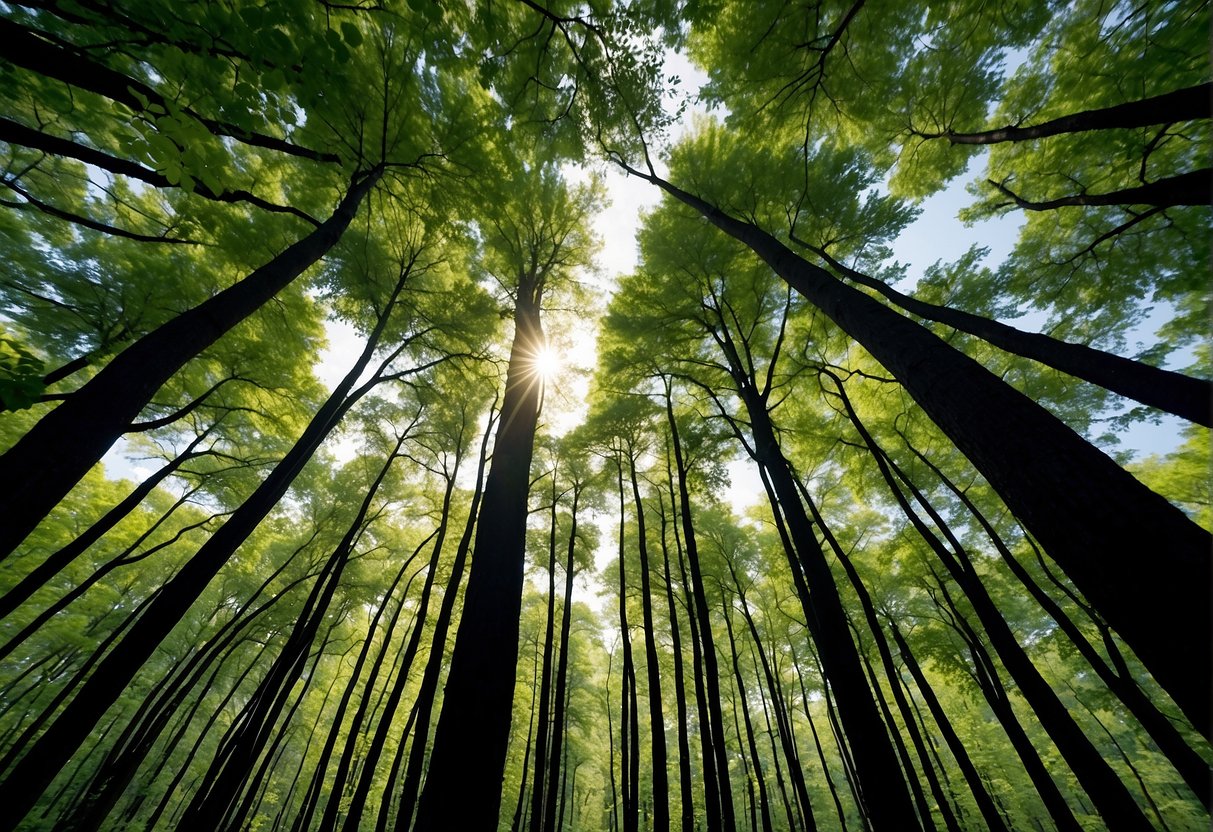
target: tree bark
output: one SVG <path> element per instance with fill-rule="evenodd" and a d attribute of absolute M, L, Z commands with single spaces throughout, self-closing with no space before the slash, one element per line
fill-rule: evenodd
<path fill-rule="evenodd" d="M 924 138 L 945 138 L 953 145 L 980 145 L 1031 140 L 1069 133 L 1118 128 L 1128 129 L 1193 120 L 1211 118 L 1210 98 L 1213 93 L 1213 84 L 1205 83 L 1134 101 L 1070 114 L 1026 127 L 1011 125 L 996 129 L 966 133 L 948 132 L 933 134 L 916 133 Z"/>
<path fill-rule="evenodd" d="M 574 557 L 576 548 L 577 518 L 578 507 L 582 485 L 575 481 L 572 489 L 571 522 L 565 564 L 564 602 L 561 620 L 560 651 L 557 663 L 552 736 L 547 779 L 548 793 L 545 802 L 544 832 L 554 832 L 558 827 L 556 821 L 556 797 L 553 786 L 561 772 L 563 762 L 562 749 L 567 752 L 565 741 L 568 718 L 567 698 L 571 696 L 568 680 L 571 628 L 572 591 L 575 571 Z M 563 791 L 559 799 L 563 807 L 564 798 Z"/>
<path fill-rule="evenodd" d="M 665 722 L 663 713 L 659 664 L 654 632 L 650 570 L 645 519 L 636 470 L 635 449 L 630 447 L 628 457 L 632 493 L 637 516 L 637 531 L 646 668 L 652 759 L 651 769 L 652 773 L 653 819 L 651 829 L 655 832 L 669 832 L 669 809 L 667 752 L 665 742 Z"/>
<path fill-rule="evenodd" d="M 1081 827 L 1057 782 L 1047 768 L 1014 711 L 1005 686 L 999 676 L 992 658 L 977 634 L 956 607 L 941 578 L 935 576 L 943 600 L 933 593 L 933 601 L 965 644 L 972 662 L 972 674 L 988 704 L 1010 740 L 1055 827 L 1066 832 L 1079 832 Z"/>
<path fill-rule="evenodd" d="M 690 583 L 699 642 L 702 646 L 703 678 L 705 683 L 708 723 L 704 751 L 706 812 L 709 832 L 734 829 L 736 824 L 724 737 L 723 718 L 720 705 L 720 675 L 705 593 L 687 481 L 687 468 L 671 400 L 667 394 L 666 407 L 678 482 L 679 502 L 684 544 L 691 578 Z M 701 675 L 696 667 L 697 686 Z"/>
<path fill-rule="evenodd" d="M 1204 805 L 1209 808 L 1211 799 L 1208 766 L 1184 738 L 1172 721 L 1158 709 L 1128 672 L 1117 673 L 1098 653 L 1073 620 L 1061 607 L 1029 574 L 985 516 L 965 493 L 933 463 L 907 442 L 907 446 L 926 464 L 977 520 L 999 552 L 1007 566 L 1071 641 L 1103 682 L 1121 701 L 1135 717 Z M 1207 730 L 1208 726 L 1196 725 L 1197 730 Z"/>
<path fill-rule="evenodd" d="M 1179 206 L 1208 206 L 1213 198 L 1213 168 L 1203 168 L 1198 170 L 1159 179 L 1142 185 L 1096 194 L 1082 193 L 1041 201 L 1028 200 L 1014 192 L 1004 182 L 986 181 L 1009 199 L 1021 209 L 1033 211 L 1046 211 L 1063 207 L 1148 205 L 1163 208 Z"/>
<path fill-rule="evenodd" d="M 101 718 L 219 570 L 283 496 L 299 472 L 358 397 L 371 389 L 367 384 L 348 395 L 373 355 L 395 300 L 394 295 L 351 372 L 338 385 L 289 452 L 243 504 L 156 595 L 152 603 L 119 644 L 115 646 L 65 709 L 0 785 L 0 804 L 7 807 L 0 819 L 0 831 L 8 832 L 16 827 Z"/>
<path fill-rule="evenodd" d="M 491 407 L 480 449 L 475 485 L 468 511 L 468 517 L 454 559 L 432 635 L 430 651 L 417 696 L 417 715 L 414 731 L 414 738 L 410 748 L 395 826 L 399 832 L 407 832 L 411 826 L 422 777 L 422 770 L 427 754 L 430 722 L 440 675 L 446 656 L 446 641 L 467 558 L 472 542 L 483 491 L 485 472 L 489 458 L 489 442 L 497 416 Z M 531 740 L 528 728 L 528 745 Z"/>
<path fill-rule="evenodd" d="M 157 105 L 165 111 L 173 104 L 146 84 L 94 61 L 80 53 L 56 44 L 46 34 L 20 25 L 10 20 L 0 20 L 0 37 L 6 42 L 5 59 L 18 66 L 91 92 L 127 106 L 136 113 L 141 113 L 151 105 Z M 231 124 L 203 117 L 184 107 L 183 112 L 196 119 L 215 135 L 228 136 L 247 144 L 317 161 L 338 163 L 342 160 L 337 154 L 317 152 L 275 137 L 248 131 Z"/>
<path fill-rule="evenodd" d="M 695 822 L 692 775 L 690 764 L 690 745 L 687 727 L 688 712 L 686 698 L 680 626 L 673 589 L 673 581 L 665 532 L 667 519 L 663 507 L 661 543 L 667 607 L 669 612 L 676 706 L 677 738 L 679 753 L 679 805 L 682 832 L 694 832 Z M 668 479 L 672 507 L 674 503 L 672 469 Z"/>
<path fill-rule="evenodd" d="M 1205 426 L 1213 426 L 1213 383 L 1199 379 L 1079 344 L 1062 341 L 1043 334 L 1026 332 L 998 321 L 949 307 L 925 302 L 899 292 L 878 279 L 849 268 L 830 257 L 824 250 L 806 245 L 835 271 L 855 282 L 872 289 L 909 313 L 946 325 L 979 338 L 1004 351 L 1027 358 L 1130 399 Z"/>
<path fill-rule="evenodd" d="M 628 167 L 629 172 L 651 182 L 754 251 L 784 280 L 866 349 L 897 378 L 927 414 L 983 474 L 1007 504 L 1123 638 L 1194 724 L 1207 719 L 1213 656 L 1213 626 L 1207 588 L 1213 583 L 1209 534 L 1038 405 L 923 328 L 794 254 L 774 237 L 655 176 Z M 1151 568 L 1142 568 L 1137 552 L 1156 552 Z"/>
<path fill-rule="evenodd" d="M 0 458 L 0 556 L 7 555 L 22 541 L 120 437 L 159 388 L 182 367 L 268 301 L 334 247 L 353 218 L 361 202 L 379 178 L 383 168 L 377 168 L 356 179 L 330 219 L 244 279 L 147 333 L 116 356 L 94 377 L 46 415 Z"/>
<path fill-rule="evenodd" d="M 1142 830 L 1152 827 L 1128 789 L 1089 740 L 1052 689 L 1040 674 L 1006 622 L 974 569 L 967 553 L 941 516 L 929 504 L 921 492 L 872 437 L 856 413 L 839 378 L 826 371 L 833 380 L 848 416 L 874 457 L 889 488 L 908 519 L 940 559 L 968 598 L 991 643 L 1037 717 L 1097 807 L 1109 829 Z M 900 479 L 946 537 L 953 551 L 949 551 L 914 512 L 893 476 Z"/>
<path fill-rule="evenodd" d="M 825 674 L 837 691 L 840 716 L 852 748 L 860 787 L 865 795 L 881 795 L 881 799 L 867 802 L 868 813 L 878 832 L 921 828 L 895 752 L 864 675 L 856 647 L 850 637 L 846 615 L 834 578 L 804 509 L 788 463 L 781 450 L 769 415 L 766 396 L 756 388 L 726 327 L 712 331 L 730 367 L 737 394 L 743 403 L 753 439 L 752 455 L 770 478 L 772 511 L 782 513 L 793 546 L 786 553 L 794 575 L 798 578 L 798 591 L 809 630 L 815 642 Z"/>
<path fill-rule="evenodd" d="M 542 663 L 539 683 L 540 687 L 534 755 L 535 759 L 535 772 L 532 790 L 529 828 L 531 832 L 539 832 L 545 819 L 545 801 L 549 791 L 548 752 L 551 739 L 549 735 L 553 677 L 555 614 L 555 588 L 557 509 L 558 504 L 556 478 L 557 473 L 553 470 L 549 531 L 548 564 L 549 582 L 544 637 L 542 645 Z"/>
<path fill-rule="evenodd" d="M 416 827 L 419 832 L 437 832 L 446 828 L 491 829 L 497 822 L 510 725 L 517 659 L 530 467 L 537 421 L 540 387 L 525 363 L 543 341 L 540 313 L 541 286 L 520 286 L 515 311 L 515 333 L 507 372 L 506 391 L 478 524 L 462 618 L 457 632 L 427 780 L 421 796 Z"/>
<path fill-rule="evenodd" d="M 757 800 L 762 832 L 772 832 L 772 822 L 766 785 L 763 775 L 761 762 L 747 705 L 748 699 L 740 664 L 740 660 L 728 610 L 725 610 L 725 621 L 737 691 L 741 701 L 740 706 L 744 724 L 744 734 L 753 769 L 751 788 L 756 781 L 758 788 Z M 756 831 L 758 826 L 752 817 L 751 825 Z M 811 821 L 808 830 L 815 830 L 816 826 Z M 733 707 L 737 707 L 736 700 Z"/>
<path fill-rule="evenodd" d="M 927 705 L 973 796 L 984 821 L 991 832 L 1007 832 L 1007 828 L 967 751 L 964 744 L 956 733 L 947 715 L 895 622 L 890 617 L 888 624 L 898 648 L 903 662 L 910 672 L 920 693 Z"/>

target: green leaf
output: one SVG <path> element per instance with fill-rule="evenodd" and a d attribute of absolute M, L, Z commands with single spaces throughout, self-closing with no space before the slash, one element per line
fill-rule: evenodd
<path fill-rule="evenodd" d="M 351 48 L 357 48 L 363 41 L 363 37 L 358 27 L 347 21 L 341 23 L 341 30 L 345 41 Z"/>

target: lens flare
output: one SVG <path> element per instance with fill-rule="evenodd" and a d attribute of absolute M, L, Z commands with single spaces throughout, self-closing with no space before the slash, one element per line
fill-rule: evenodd
<path fill-rule="evenodd" d="M 544 347 L 535 354 L 532 360 L 534 373 L 546 382 L 552 381 L 561 370 L 561 360 L 559 354 L 550 347 Z"/>

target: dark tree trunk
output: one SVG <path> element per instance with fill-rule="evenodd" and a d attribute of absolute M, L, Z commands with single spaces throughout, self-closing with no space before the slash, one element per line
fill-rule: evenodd
<path fill-rule="evenodd" d="M 936 575 L 940 596 L 931 594 L 936 606 L 967 646 L 973 665 L 972 670 L 979 687 L 995 716 L 999 721 L 1025 768 L 1055 826 L 1065 832 L 1078 832 L 1081 828 L 1057 783 L 1051 775 L 1013 710 L 1007 691 L 1000 678 L 992 658 L 969 623 L 957 608 L 941 579 Z"/>
<path fill-rule="evenodd" d="M 979 338 L 1004 351 L 1027 358 L 1120 395 L 1202 425 L 1213 426 L 1213 384 L 1206 380 L 1195 378 L 1079 344 L 1062 341 L 1043 334 L 1026 332 L 995 320 L 949 307 L 925 302 L 899 292 L 880 280 L 852 269 L 836 261 L 821 249 L 806 245 L 837 272 L 855 282 L 872 289 L 911 314 L 946 325 Z"/>
<path fill-rule="evenodd" d="M 869 593 L 852 562 L 827 525 L 815 503 L 798 478 L 797 484 L 803 498 L 828 545 L 843 568 L 859 600 L 868 628 L 872 635 L 895 701 L 935 800 L 949 832 L 959 832 L 959 824 L 942 789 L 914 717 L 913 712 L 902 688 L 901 679 Z M 880 690 L 874 674 L 869 665 L 869 671 L 874 689 Z M 891 731 L 898 731 L 890 715 L 886 715 Z M 912 777 L 910 761 L 903 761 L 908 776 Z"/>
<path fill-rule="evenodd" d="M 868 812 L 878 832 L 887 829 L 909 830 L 919 828 L 919 821 L 886 728 L 869 689 L 856 647 L 850 637 L 846 615 L 831 570 L 803 507 L 793 475 L 780 447 L 769 415 L 765 396 L 758 392 L 745 370 L 727 330 L 718 333 L 725 356 L 729 363 L 751 427 L 754 458 L 770 478 L 772 510 L 782 513 L 794 550 L 787 551 L 810 632 L 816 644 L 825 674 L 837 691 L 839 712 L 852 750 L 860 787 L 865 795 L 881 794 L 881 800 L 867 801 Z"/>
<path fill-rule="evenodd" d="M 818 755 L 819 760 L 827 786 L 831 796 L 839 822 L 839 828 L 844 832 L 849 831 L 845 811 L 827 761 L 822 743 L 811 712 L 809 699 L 794 647 L 790 647 L 791 659 L 792 666 L 795 671 L 800 689 L 803 709 Z M 840 755 L 846 754 L 840 750 Z"/>
<path fill-rule="evenodd" d="M 71 542 L 49 556 L 0 597 L 0 618 L 6 617 L 40 588 L 83 553 L 136 508 L 162 482 L 179 469 L 183 463 L 203 455 L 195 449 L 209 435 L 209 430 L 198 435 L 183 452 L 167 463 L 142 482 L 122 500 Z"/>
<path fill-rule="evenodd" d="M 244 279 L 148 333 L 117 355 L 93 378 L 45 416 L 0 458 L 0 555 L 7 555 L 24 539 L 119 438 L 159 388 L 184 365 L 267 302 L 325 254 L 336 244 L 356 213 L 359 205 L 383 172 L 378 168 L 356 180 L 329 220 Z"/>
<path fill-rule="evenodd" d="M 461 622 L 458 628 L 426 783 L 420 800 L 416 830 L 430 832 L 451 828 L 490 829 L 497 823 L 511 717 L 517 658 L 530 468 L 538 411 L 540 387 L 526 363 L 544 339 L 540 318 L 540 286 L 520 286 L 515 311 L 515 330 L 500 421 L 476 532 L 476 540 Z"/>
<path fill-rule="evenodd" d="M 491 409 L 481 444 L 475 486 L 469 506 L 467 522 L 459 542 L 434 628 L 430 650 L 416 702 L 417 714 L 413 741 L 410 748 L 395 826 L 399 832 L 407 832 L 411 825 L 422 776 L 422 771 L 427 754 L 430 722 L 440 675 L 444 664 L 446 641 L 467 558 L 471 545 L 483 492 L 484 477 L 489 457 L 488 448 L 496 417 Z"/>
<path fill-rule="evenodd" d="M 338 704 L 301 805 L 291 827 L 292 832 L 300 832 L 310 828 L 325 782 L 328 778 L 328 764 L 343 732 L 346 712 L 361 679 L 362 671 L 370 654 L 381 619 L 391 604 L 397 588 L 417 554 L 438 531 L 434 531 L 401 565 L 384 595 L 383 601 L 376 609 L 368 625 L 368 630 Z M 415 574 L 407 584 L 389 620 L 384 641 L 373 663 L 372 680 L 378 676 L 392 631 L 394 631 Z M 343 779 L 331 781 L 331 791 L 338 791 L 344 784 Z M 361 701 L 368 699 L 371 682 Z M 355 729 L 351 727 L 346 736 L 354 733 Z M 356 718 L 354 725 L 361 724 Z"/>
<path fill-rule="evenodd" d="M 1200 756 L 1187 742 L 1174 724 L 1149 698 L 1125 668 L 1118 674 L 1097 652 L 1075 623 L 1052 597 L 1032 578 L 985 516 L 965 493 L 933 463 L 907 442 L 907 446 L 930 468 L 978 521 L 999 552 L 1009 569 L 1067 636 L 1105 684 L 1130 711 L 1174 766 L 1197 797 L 1208 809 L 1211 799 L 1208 767 Z M 1208 725 L 1196 725 L 1196 729 L 1208 731 Z"/>
<path fill-rule="evenodd" d="M 638 832 L 640 824 L 639 813 L 639 747 L 636 684 L 629 623 L 627 616 L 627 585 L 625 531 L 626 502 L 624 488 L 622 451 L 617 460 L 620 528 L 618 556 L 619 572 L 619 613 L 623 662 L 620 693 L 621 701 L 621 778 L 623 826 L 624 832 Z"/>
<path fill-rule="evenodd" d="M 0 830 L 7 832 L 17 826 L 59 770 L 65 766 L 92 729 L 154 651 L 239 546 L 281 499 L 300 470 L 354 402 L 373 386 L 374 380 L 349 396 L 352 387 L 369 362 L 396 299 L 394 295 L 353 369 L 346 375 L 281 462 L 221 528 L 217 530 L 171 580 L 158 590 L 153 601 L 121 642 L 106 656 L 79 692 L 0 785 L 0 805 L 7 807 L 0 819 Z"/>
<path fill-rule="evenodd" d="M 910 672 L 920 693 L 927 705 L 973 796 L 987 828 L 993 832 L 1006 832 L 1007 828 L 967 751 L 944 710 L 894 621 L 890 618 L 888 623 L 904 664 Z"/>
<path fill-rule="evenodd" d="M 861 645 L 859 654 L 869 679 L 877 705 L 888 727 L 909 788 L 919 815 L 919 819 L 924 832 L 936 832 L 936 828 L 929 804 L 914 767 L 900 730 L 889 707 L 878 677 Z"/>
<path fill-rule="evenodd" d="M 533 832 L 539 832 L 545 819 L 545 800 L 549 795 L 549 784 L 554 792 L 555 784 L 548 781 L 548 754 L 551 738 L 549 734 L 551 726 L 550 709 L 552 702 L 555 614 L 555 581 L 558 496 L 555 471 L 553 471 L 550 513 L 548 557 L 548 593 L 544 637 L 542 644 L 542 661 L 535 747 L 535 771 L 532 789 L 529 829 Z"/>
<path fill-rule="evenodd" d="M 519 779 L 519 789 L 511 826 L 511 832 L 521 832 L 526 808 L 526 798 L 531 752 L 533 745 L 533 740 L 536 710 L 536 704 L 538 697 L 538 677 L 539 657 L 537 649 L 533 664 L 531 705 L 529 711 L 528 731 L 524 750 L 521 775 Z M 397 828 L 403 832 L 408 828 L 403 817 L 398 817 Z"/>
<path fill-rule="evenodd" d="M 653 821 L 650 828 L 655 832 L 669 832 L 669 807 L 668 768 L 658 655 L 654 633 L 650 568 L 645 519 L 636 470 L 634 449 L 629 449 L 628 458 L 632 492 L 637 516 L 638 553 L 641 582 L 641 595 L 645 650 L 652 759 L 651 769 L 652 773 Z"/>
<path fill-rule="evenodd" d="M 674 671 L 674 689 L 676 701 L 677 736 L 679 754 L 679 806 L 682 832 L 694 832 L 695 822 L 692 775 L 690 764 L 690 745 L 687 727 L 688 716 L 685 687 L 681 634 L 673 588 L 673 577 L 670 567 L 669 555 L 665 531 L 667 520 L 663 506 L 661 542 L 666 599 L 670 619 L 671 647 Z M 671 507 L 674 503 L 672 469 L 669 480 Z"/>
<path fill-rule="evenodd" d="M 1038 405 L 922 327 L 802 259 L 757 226 L 743 222 L 657 177 L 630 169 L 694 209 L 727 234 L 748 246 L 790 285 L 866 349 L 899 380 L 926 413 L 973 463 L 1092 603 L 1127 642 L 1194 723 L 1207 720 L 1213 658 L 1213 630 L 1207 589 L 1213 582 L 1209 534 Z M 1158 553 L 1150 569 L 1142 568 L 1137 552 Z"/>
<path fill-rule="evenodd" d="M 839 379 L 826 371 L 833 380 L 848 416 L 874 457 L 889 488 L 908 519 L 944 564 L 958 585 L 963 589 L 996 651 L 1040 722 L 1095 804 L 1109 829 L 1138 830 L 1152 827 L 1124 783 L 1091 742 L 1035 666 L 1004 619 L 974 568 L 966 551 L 942 517 L 932 507 L 918 488 L 877 443 L 859 419 Z M 952 551 L 939 540 L 912 509 L 896 480 L 901 480 L 947 539 Z"/>
<path fill-rule="evenodd" d="M 758 787 L 758 803 L 762 832 L 772 832 L 773 827 L 770 812 L 769 801 L 760 758 L 747 705 L 748 699 L 741 670 L 739 654 L 731 623 L 731 617 L 725 609 L 725 621 L 736 685 L 741 702 L 740 709 L 743 717 L 745 738 L 753 769 L 752 782 L 756 782 Z M 815 830 L 816 826 L 810 822 L 808 830 Z M 751 823 L 752 828 L 758 829 L 753 817 Z M 742 733 L 738 730 L 739 739 Z M 735 700 L 734 707 L 738 706 Z"/>
<path fill-rule="evenodd" d="M 1119 206 L 1146 205 L 1162 208 L 1181 206 L 1207 207 L 1213 197 L 1213 168 L 1205 168 L 1156 180 L 1142 185 L 1096 194 L 1080 193 L 1047 200 L 1029 200 L 1012 191 L 1005 183 L 987 180 L 989 184 L 1006 196 L 1021 209 L 1033 211 L 1045 211 L 1074 206 Z"/>
<path fill-rule="evenodd" d="M 687 480 L 687 468 L 671 400 L 667 394 L 666 406 L 678 483 L 680 513 L 684 543 L 691 579 L 689 583 L 694 601 L 692 605 L 702 648 L 703 671 L 702 676 L 705 680 L 709 738 L 712 764 L 707 763 L 708 749 L 705 742 L 705 798 L 709 832 L 734 829 L 736 825 L 726 749 L 724 741 L 724 726 L 720 703 L 720 675 L 705 594 Z M 697 686 L 701 674 L 696 667 Z"/>
<path fill-rule="evenodd" d="M 565 741 L 568 717 L 567 699 L 572 695 L 568 683 L 571 623 L 572 594 L 575 571 L 574 557 L 576 548 L 577 516 L 582 483 L 574 483 L 572 491 L 571 522 L 566 552 L 564 598 L 561 622 L 560 651 L 557 665 L 551 747 L 547 776 L 548 794 L 545 800 L 544 832 L 554 832 L 558 827 L 556 821 L 554 785 L 562 770 L 562 750 L 567 753 Z M 560 801 L 563 808 L 564 796 L 561 791 Z"/>
<path fill-rule="evenodd" d="M 388 693 L 373 736 L 367 744 L 360 774 L 351 796 L 341 828 L 345 832 L 356 832 L 360 827 L 361 818 L 389 732 L 395 723 L 394 718 L 411 673 L 412 666 L 418 650 L 445 541 L 456 477 L 462 456 L 461 452 L 456 458 L 455 466 L 447 478 L 439 523 L 409 639 L 401 653 L 395 679 Z M 325 832 L 336 828 L 339 804 L 331 799 L 319 826 Z M 352 730 L 339 769 L 348 769 L 357 732 Z M 410 723 L 416 718 L 416 700 L 408 718 Z M 363 701 L 371 694 L 369 685 Z M 361 719 L 362 707 L 355 719 Z M 406 730 L 400 742 L 408 738 Z"/>
<path fill-rule="evenodd" d="M 761 664 L 767 688 L 770 693 L 781 743 L 798 806 L 798 812 L 806 828 L 815 830 L 816 824 L 808 793 L 803 770 L 795 744 L 790 720 L 783 706 L 779 685 L 762 644 L 761 638 L 752 616 L 738 574 L 730 561 L 728 565 L 741 606 L 740 610 L 746 622 Z"/>
<path fill-rule="evenodd" d="M 1211 115 L 1210 98 L 1213 93 L 1213 84 L 1205 83 L 1134 101 L 1070 114 L 1027 127 L 1012 125 L 997 129 L 967 133 L 947 132 L 936 134 L 919 134 L 926 138 L 946 138 L 950 143 L 978 145 L 1033 140 L 1068 133 L 1120 128 L 1127 129 L 1201 119 L 1209 119 Z"/>

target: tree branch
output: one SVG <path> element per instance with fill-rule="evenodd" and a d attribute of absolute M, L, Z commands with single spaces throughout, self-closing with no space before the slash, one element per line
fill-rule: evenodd
<path fill-rule="evenodd" d="M 1012 125 L 990 130 L 967 133 L 958 133 L 950 131 L 931 133 L 912 130 L 913 134 L 926 139 L 946 138 L 952 144 L 979 145 L 1032 140 L 1061 134 L 1118 128 L 1136 128 L 1160 124 L 1211 118 L 1213 114 L 1211 99 L 1213 95 L 1213 83 L 1205 83 L 1152 97 L 1102 108 L 1087 110 L 1063 116 L 1028 127 Z"/>

